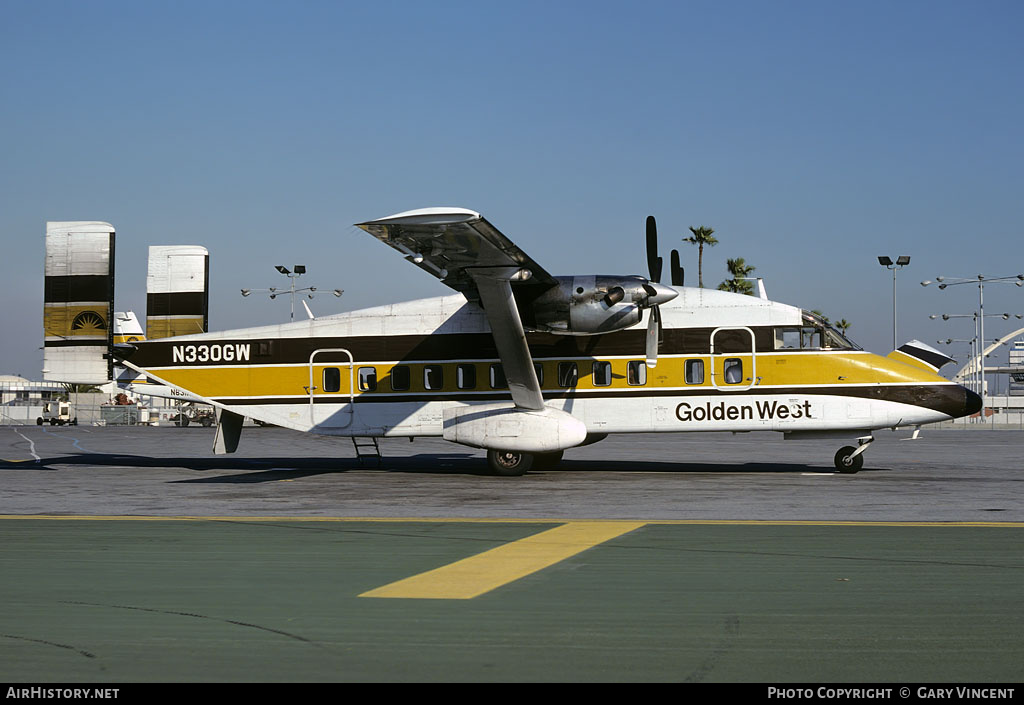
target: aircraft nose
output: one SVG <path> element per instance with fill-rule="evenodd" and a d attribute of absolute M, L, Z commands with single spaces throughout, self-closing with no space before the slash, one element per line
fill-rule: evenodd
<path fill-rule="evenodd" d="M 982 400 L 979 394 L 965 388 L 963 388 L 965 398 L 964 405 L 965 416 L 971 416 L 981 411 L 982 405 Z"/>

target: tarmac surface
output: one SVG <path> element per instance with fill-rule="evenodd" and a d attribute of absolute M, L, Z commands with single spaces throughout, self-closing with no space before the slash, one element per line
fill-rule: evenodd
<path fill-rule="evenodd" d="M 835 441 L 786 441 L 776 434 L 621 435 L 568 453 L 560 467 L 512 479 L 489 476 L 483 453 L 435 440 L 382 440 L 382 465 L 357 461 L 350 442 L 270 428 L 245 428 L 237 455 L 213 456 L 213 429 L 0 426 L 0 682 L 509 681 L 847 682 L 1019 682 L 1024 674 L 1024 498 L 1020 431 L 923 430 L 919 441 L 901 441 L 907 434 L 877 433 L 860 474 L 842 476 L 832 468 Z"/>
<path fill-rule="evenodd" d="M 0 514 L 215 516 L 226 515 L 606 519 L 817 520 L 886 521 L 1024 521 L 1024 432 L 923 430 L 919 440 L 905 440 L 907 432 L 878 431 L 859 474 L 836 474 L 832 459 L 841 441 L 787 441 L 778 433 L 718 434 L 644 434 L 613 436 L 597 444 L 567 451 L 559 467 L 511 478 L 489 476 L 483 452 L 435 439 L 382 439 L 383 463 L 358 462 L 349 439 L 317 436 L 273 428 L 245 428 L 237 454 L 213 456 L 213 430 L 194 427 L 60 427 L 0 426 L 0 459 L 4 477 Z"/>

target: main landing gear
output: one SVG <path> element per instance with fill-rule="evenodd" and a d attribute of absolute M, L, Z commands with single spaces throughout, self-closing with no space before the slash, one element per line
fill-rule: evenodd
<path fill-rule="evenodd" d="M 840 473 L 852 474 L 858 472 L 863 466 L 863 454 L 874 440 L 872 436 L 858 438 L 858 447 L 846 446 L 840 449 L 834 456 L 834 462 L 837 469 Z"/>
<path fill-rule="evenodd" d="M 529 453 L 513 451 L 489 450 L 487 454 L 488 465 L 492 473 L 499 476 L 521 476 L 531 469 L 547 469 L 552 468 L 558 464 L 562 458 L 564 452 L 560 451 L 549 453 Z"/>

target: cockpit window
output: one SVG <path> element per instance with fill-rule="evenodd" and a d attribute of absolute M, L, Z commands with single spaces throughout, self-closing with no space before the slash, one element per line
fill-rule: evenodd
<path fill-rule="evenodd" d="M 775 328 L 775 350 L 790 349 L 800 349 L 800 328 Z"/>
<path fill-rule="evenodd" d="M 800 328 L 801 338 L 801 349 L 818 349 L 822 348 L 822 329 L 814 327 L 805 327 Z"/>
<path fill-rule="evenodd" d="M 847 338 L 832 325 L 816 314 L 804 310 L 803 315 L 803 325 L 798 326 L 776 328 L 774 334 L 775 350 L 860 350 L 861 348 Z"/>
<path fill-rule="evenodd" d="M 835 349 L 851 349 L 860 350 L 862 348 L 837 330 L 831 327 L 825 330 L 825 342 L 826 346 Z"/>

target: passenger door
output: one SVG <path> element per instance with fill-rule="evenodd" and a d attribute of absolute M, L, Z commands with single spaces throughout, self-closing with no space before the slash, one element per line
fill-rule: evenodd
<path fill-rule="evenodd" d="M 756 361 L 754 332 L 748 327 L 722 327 L 714 330 L 711 335 L 712 383 L 716 388 L 731 390 L 745 390 L 756 384 Z"/>
<path fill-rule="evenodd" d="M 351 425 L 354 417 L 354 393 L 355 389 L 354 370 L 354 358 L 347 349 L 335 348 L 314 350 L 310 355 L 308 384 L 305 388 L 309 402 L 310 423 L 314 426 L 323 425 L 338 428 L 344 428 Z"/>

